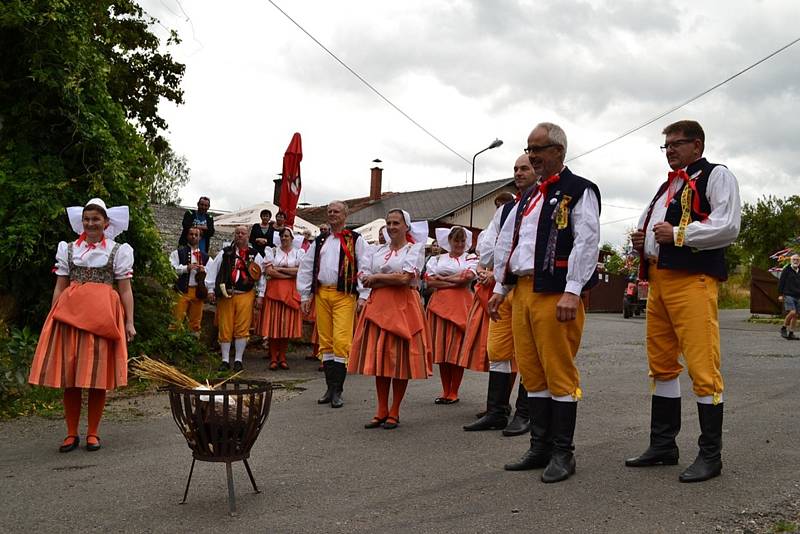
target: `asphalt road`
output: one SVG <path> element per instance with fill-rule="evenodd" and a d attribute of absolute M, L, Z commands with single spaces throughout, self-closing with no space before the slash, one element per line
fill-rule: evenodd
<path fill-rule="evenodd" d="M 362 429 L 374 411 L 374 385 L 369 377 L 348 377 L 343 410 L 315 404 L 325 384 L 314 363 L 295 355 L 290 372 L 252 373 L 277 379 L 304 379 L 307 390 L 278 394 L 265 428 L 253 450 L 250 464 L 263 493 L 253 494 L 242 466 L 234 465 L 239 514 L 234 518 L 227 515 L 225 472 L 222 464 L 197 463 L 187 504 L 179 505 L 192 456 L 169 414 L 165 395 L 115 401 L 101 429 L 104 447 L 100 452 L 59 454 L 56 449 L 64 433 L 62 421 L 28 418 L 0 424 L 0 531 L 48 532 L 78 530 L 109 532 L 447 532 L 747 532 L 749 517 L 759 517 L 762 526 L 800 496 L 799 409 L 800 343 L 781 340 L 773 326 L 747 324 L 745 311 L 722 312 L 723 373 L 726 380 L 723 476 L 702 484 L 679 484 L 678 473 L 694 459 L 699 428 L 690 383 L 683 373 L 683 429 L 679 437 L 680 466 L 645 469 L 624 468 L 623 458 L 640 453 L 648 442 L 649 394 L 643 338 L 645 320 L 600 314 L 589 314 L 579 359 L 584 397 L 579 406 L 576 439 L 577 474 L 566 482 L 546 486 L 539 481 L 540 471 L 512 473 L 502 471 L 502 463 L 517 459 L 527 447 L 527 437 L 505 438 L 498 432 L 467 433 L 460 430 L 484 404 L 486 376 L 467 371 L 458 405 L 440 406 L 432 404 L 439 391 L 438 378 L 411 382 L 401 414 L 401 425 L 396 431 Z M 250 370 L 266 366 L 256 353 L 246 362 Z"/>

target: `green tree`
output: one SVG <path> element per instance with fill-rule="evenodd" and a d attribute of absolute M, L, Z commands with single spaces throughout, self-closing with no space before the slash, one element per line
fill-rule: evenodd
<path fill-rule="evenodd" d="M 190 172 L 187 159 L 183 156 L 178 156 L 173 152 L 171 148 L 167 147 L 159 157 L 161 169 L 155 176 L 153 182 L 149 188 L 149 199 L 150 203 L 175 205 L 180 203 L 181 199 L 178 195 L 180 188 L 187 184 L 190 176 Z"/>
<path fill-rule="evenodd" d="M 742 218 L 741 229 L 737 244 L 742 262 L 766 269 L 772 266 L 774 262 L 769 259 L 770 255 L 783 248 L 790 239 L 800 234 L 800 196 L 796 195 L 782 198 L 769 195 L 760 198 L 754 203 L 745 203 L 742 208 Z"/>
<path fill-rule="evenodd" d="M 130 205 L 131 227 L 119 239 L 133 245 L 136 254 L 135 281 L 137 329 L 143 337 L 162 331 L 167 322 L 169 295 L 163 288 L 171 275 L 148 202 L 151 188 L 165 172 L 159 158 L 170 148 L 159 132 L 167 125 L 157 111 L 160 98 L 179 103 L 183 100 L 179 84 L 185 67 L 159 50 L 160 40 L 149 30 L 154 22 L 134 1 L 70 0 L 10 0 L 0 4 L 0 191 L 0 295 L 15 303 L 14 323 L 40 325 L 48 308 L 54 282 L 51 272 L 57 241 L 73 239 L 63 207 L 83 204 L 94 195 L 104 198 L 109 205 Z"/>

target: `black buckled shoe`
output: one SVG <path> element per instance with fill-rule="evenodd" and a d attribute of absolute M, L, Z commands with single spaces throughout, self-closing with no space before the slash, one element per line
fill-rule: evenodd
<path fill-rule="evenodd" d="M 73 438 L 71 442 L 66 444 L 62 444 L 59 448 L 59 453 L 65 453 L 70 452 L 78 448 L 80 441 L 79 436 L 75 435 L 70 435 L 65 439 Z"/>
<path fill-rule="evenodd" d="M 527 434 L 531 428 L 531 423 L 529 418 L 521 416 L 519 413 L 515 413 L 515 414 L 511 421 L 502 432 L 502 436 L 511 437 Z"/>

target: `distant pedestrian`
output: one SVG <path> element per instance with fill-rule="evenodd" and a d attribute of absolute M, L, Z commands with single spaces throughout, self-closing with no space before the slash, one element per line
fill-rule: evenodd
<path fill-rule="evenodd" d="M 793 340 L 800 339 L 794 335 L 794 330 L 796 322 L 798 310 L 800 310 L 800 255 L 794 253 L 790 259 L 790 264 L 785 267 L 781 273 L 779 284 L 779 300 L 783 300 L 784 309 L 787 313 L 784 324 L 781 328 L 781 336 L 786 339 Z"/>
<path fill-rule="evenodd" d="M 213 216 L 207 212 L 210 207 L 210 199 L 205 196 L 201 196 L 197 204 L 197 210 L 187 210 L 183 217 L 182 226 L 183 230 L 179 240 L 179 246 L 188 246 L 187 235 L 189 228 L 199 228 L 201 232 L 201 238 L 198 246 L 204 253 L 208 254 L 209 249 L 210 239 L 215 233 Z"/>
<path fill-rule="evenodd" d="M 260 213 L 260 222 L 254 223 L 250 231 L 249 242 L 259 253 L 265 256 L 265 248 L 275 246 L 275 233 L 274 225 L 271 221 L 272 213 L 269 209 L 263 209 Z"/>

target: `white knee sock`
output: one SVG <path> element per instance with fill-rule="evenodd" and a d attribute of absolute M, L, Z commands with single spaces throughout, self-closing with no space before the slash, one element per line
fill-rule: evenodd
<path fill-rule="evenodd" d="M 243 355 L 247 344 L 248 338 L 237 338 L 234 340 L 235 352 L 235 361 L 242 362 Z"/>
<path fill-rule="evenodd" d="M 492 362 L 490 361 L 489 369 L 493 372 L 497 372 L 506 374 L 510 374 L 512 371 L 511 365 L 511 361 L 496 361 Z"/>
<path fill-rule="evenodd" d="M 529 398 L 533 397 L 533 398 L 537 397 L 542 398 L 549 398 L 552 396 L 548 388 L 544 390 L 533 392 L 528 391 L 527 395 Z"/>
<path fill-rule="evenodd" d="M 231 342 L 220 342 L 221 350 L 222 361 L 225 362 L 229 362 L 230 356 L 230 354 Z"/>
<path fill-rule="evenodd" d="M 679 378 L 673 378 L 675 379 L 665 381 L 655 380 L 655 388 L 654 395 L 667 398 L 681 398 L 681 392 Z"/>

